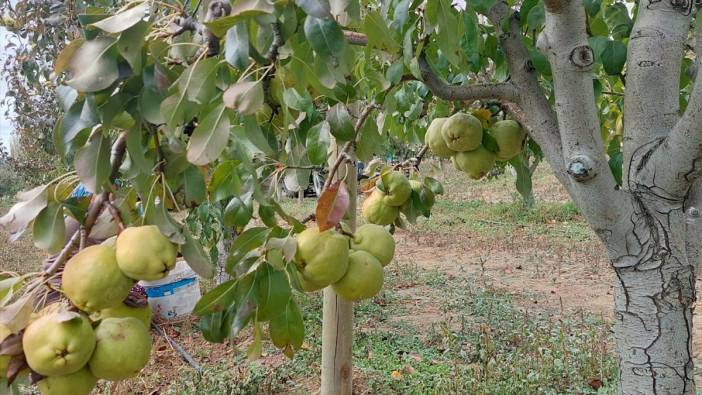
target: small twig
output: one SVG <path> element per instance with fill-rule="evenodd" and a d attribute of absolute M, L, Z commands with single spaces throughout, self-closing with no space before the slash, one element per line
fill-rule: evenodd
<path fill-rule="evenodd" d="M 109 201 L 105 203 L 118 228 L 118 234 L 120 233 L 124 230 L 125 226 L 118 209 L 117 208 L 112 202 Z"/>
<path fill-rule="evenodd" d="M 354 135 L 352 139 L 344 144 L 336 160 L 330 170 L 330 172 L 324 185 L 323 190 L 326 190 L 331 184 L 333 179 L 342 163 L 346 161 L 348 157 L 347 153 L 354 145 L 361 128 L 373 109 L 377 108 L 377 105 L 373 104 L 368 104 L 358 119 L 354 127 Z"/>
<path fill-rule="evenodd" d="M 175 351 L 179 353 L 182 359 L 201 374 L 202 372 L 202 368 L 192 356 L 186 351 L 174 340 L 168 336 L 162 328 L 157 324 L 152 322 L 151 326 L 164 338 Z"/>
<path fill-rule="evenodd" d="M 50 266 L 44 272 L 49 276 L 55 274 L 65 263 L 72 255 L 74 250 L 79 244 L 83 235 L 83 231 L 79 229 L 71 238 Z M 109 177 L 109 182 L 112 183 L 119 173 L 119 169 L 126 153 L 126 149 L 127 131 L 120 133 L 112 146 L 111 161 L 111 173 Z M 106 190 L 96 197 L 96 198 L 86 217 L 83 227 L 86 238 L 92 228 L 97 220 L 105 202 L 108 201 L 110 190 Z"/>
<path fill-rule="evenodd" d="M 301 223 L 305 224 L 312 221 L 316 220 L 316 215 L 314 214 L 309 214 L 300 221 Z"/>

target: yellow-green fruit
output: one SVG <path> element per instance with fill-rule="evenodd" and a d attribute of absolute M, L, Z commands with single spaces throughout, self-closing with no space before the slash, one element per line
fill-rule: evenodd
<path fill-rule="evenodd" d="M 444 123 L 448 118 L 436 118 L 430 124 L 425 134 L 425 143 L 429 148 L 432 153 L 439 157 L 448 158 L 452 156 L 455 152 L 449 148 L 443 138 L 441 130 Z"/>
<path fill-rule="evenodd" d="M 477 180 L 483 177 L 491 170 L 495 163 L 496 157 L 494 153 L 481 146 L 477 149 L 472 151 L 457 153 L 453 158 L 455 166 L 460 170 L 468 174 L 472 178 Z"/>
<path fill-rule="evenodd" d="M 320 233 L 317 227 L 311 227 L 297 235 L 297 242 L 296 261 L 301 267 L 301 271 L 307 281 L 320 286 L 326 286 L 337 281 L 343 276 L 346 271 L 348 266 L 349 244 L 348 239 L 331 228 Z"/>
<path fill-rule="evenodd" d="M 96 345 L 96 335 L 87 318 L 80 314 L 63 311 L 42 316 L 33 322 L 27 327 L 23 336 L 22 343 L 26 361 L 31 368 L 38 373 L 45 376 L 64 375 L 76 372 L 86 364 L 90 358 Z"/>
<path fill-rule="evenodd" d="M 315 292 L 322 289 L 326 287 L 326 285 L 319 285 L 312 282 L 305 278 L 304 275 L 300 272 L 298 272 L 298 280 L 300 284 L 300 286 L 304 292 Z"/>
<path fill-rule="evenodd" d="M 392 206 L 400 206 L 406 202 L 410 197 L 412 189 L 408 179 L 405 175 L 397 171 L 393 171 L 381 177 L 382 179 L 385 194 L 382 201 L 387 205 Z"/>
<path fill-rule="evenodd" d="M 482 125 L 480 120 L 474 116 L 469 114 L 459 112 L 453 115 L 446 120 L 441 128 L 442 136 L 448 148 L 454 151 L 462 152 L 475 150 L 482 144 Z"/>
<path fill-rule="evenodd" d="M 71 301 L 75 305 L 80 309 L 87 312 L 95 312 L 105 308 L 118 305 L 127 297 L 134 283 L 132 279 L 125 276 L 118 266 L 114 249 L 106 245 L 93 245 L 82 250 L 67 262 L 62 279 L 62 287 L 65 294 Z"/>
<path fill-rule="evenodd" d="M 42 395 L 88 395 L 95 386 L 97 382 L 97 378 L 93 376 L 87 367 L 85 367 L 71 374 L 56 376 L 48 376 L 39 381 L 37 385 Z"/>
<path fill-rule="evenodd" d="M 526 134 L 522 127 L 515 120 L 503 120 L 495 123 L 489 131 L 492 136 L 496 141 L 499 150 L 495 153 L 498 160 L 508 160 L 514 157 L 523 149 L 526 139 Z"/>
<path fill-rule="evenodd" d="M 0 355 L 0 377 L 6 377 L 6 373 L 7 369 L 11 356 L 9 355 Z M 0 324 L 0 344 L 7 337 L 12 333 L 8 327 L 4 325 Z"/>
<path fill-rule="evenodd" d="M 435 200 L 435 196 L 433 192 L 429 189 L 423 186 L 424 184 L 417 180 L 409 180 L 413 191 L 420 195 L 420 199 L 424 202 L 430 207 L 434 206 Z"/>
<path fill-rule="evenodd" d="M 119 318 L 132 317 L 139 320 L 148 328 L 150 327 L 152 316 L 152 311 L 149 306 L 135 307 L 128 306 L 123 303 L 121 303 L 114 307 L 106 308 L 91 316 L 91 318 L 95 321 L 108 318 Z"/>
<path fill-rule="evenodd" d="M 160 231 L 156 225 L 147 225 L 149 226 L 130 227 L 123 230 L 118 237 L 116 243 L 116 256 L 119 267 L 127 276 L 137 280 L 153 281 L 163 278 L 175 266 L 177 249 Z"/>
<path fill-rule="evenodd" d="M 350 301 L 356 301 L 373 297 L 382 289 L 383 281 L 383 267 L 379 261 L 374 256 L 367 252 L 359 250 L 360 251 L 353 251 L 349 256 L 349 266 L 347 272 L 341 280 L 331 285 L 335 292 L 340 296 Z"/>
<path fill-rule="evenodd" d="M 365 224 L 357 229 L 352 240 L 352 250 L 361 250 L 369 253 L 375 257 L 380 262 L 382 266 L 388 265 L 391 261 L 394 255 L 395 249 L 395 242 L 393 236 L 388 232 L 384 226 L 373 224 Z"/>
<path fill-rule="evenodd" d="M 373 193 L 364 200 L 362 207 L 362 214 L 365 220 L 369 223 L 380 225 L 389 225 L 393 223 L 399 214 L 399 207 L 386 205 L 383 201 L 385 194 L 379 190 L 376 189 Z"/>
<path fill-rule="evenodd" d="M 136 376 L 147 363 L 150 357 L 151 345 L 151 337 L 147 328 L 138 319 L 131 317 L 124 318 L 109 318 L 102 320 L 95 330 L 97 342 L 94 352 L 88 363 L 91 373 L 99 379 L 114 380 L 121 380 Z"/>

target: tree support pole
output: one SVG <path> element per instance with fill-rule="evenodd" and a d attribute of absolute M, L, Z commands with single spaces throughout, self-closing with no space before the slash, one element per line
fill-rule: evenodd
<path fill-rule="evenodd" d="M 352 391 L 352 375 L 353 371 L 352 356 L 353 330 L 353 303 L 345 300 L 337 295 L 331 287 L 324 288 L 322 336 L 322 354 L 321 395 L 350 395 Z M 349 196 L 349 203 L 346 222 L 351 231 L 355 232 L 356 224 L 357 192 L 358 188 L 355 159 L 355 154 L 351 148 L 347 154 L 352 160 L 347 162 L 337 174 L 337 178 L 345 178 Z M 331 155 L 330 167 L 335 160 L 338 155 Z M 338 154 L 339 146 L 332 150 Z"/>

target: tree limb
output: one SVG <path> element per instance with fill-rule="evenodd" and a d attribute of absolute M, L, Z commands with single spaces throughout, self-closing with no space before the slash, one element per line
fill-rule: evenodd
<path fill-rule="evenodd" d="M 625 177 L 629 174 L 628 168 L 632 165 L 634 151 L 641 146 L 655 139 L 667 136 L 678 121 L 680 89 L 679 85 L 682 60 L 690 27 L 691 15 L 687 15 L 686 9 L 675 7 L 676 2 L 642 0 L 628 44 L 627 69 L 627 83 L 624 104 L 624 134 L 623 143 L 624 153 Z M 625 178 L 624 186 L 629 183 Z"/>
<path fill-rule="evenodd" d="M 513 84 L 508 82 L 502 83 L 490 83 L 454 86 L 448 85 L 439 78 L 429 64 L 423 52 L 418 58 L 419 66 L 423 82 L 431 91 L 436 96 L 445 100 L 454 101 L 472 101 L 482 99 L 496 99 L 504 101 L 514 102 L 517 97 L 517 89 Z"/>
<path fill-rule="evenodd" d="M 74 234 L 56 258 L 45 271 L 46 276 L 51 276 L 57 272 L 73 254 L 75 248 L 79 245 L 81 238 L 81 233 L 85 232 L 87 238 L 98 217 L 105 203 L 109 203 L 109 198 L 110 190 L 106 189 L 98 195 L 89 210 L 86 217 L 83 227 Z M 119 169 L 125 156 L 126 150 L 127 132 L 125 131 L 119 135 L 113 144 L 111 155 L 111 173 L 109 177 L 109 182 L 112 183 L 119 173 Z"/>

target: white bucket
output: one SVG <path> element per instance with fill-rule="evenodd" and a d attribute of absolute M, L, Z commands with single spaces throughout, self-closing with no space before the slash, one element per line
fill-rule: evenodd
<path fill-rule="evenodd" d="M 162 279 L 154 281 L 140 281 L 139 284 L 144 288 L 148 298 L 148 303 L 152 310 L 156 315 L 166 319 L 171 320 L 184 317 L 191 314 L 200 296 L 199 280 L 197 274 L 189 267 L 185 261 L 179 260 L 173 269 Z"/>

